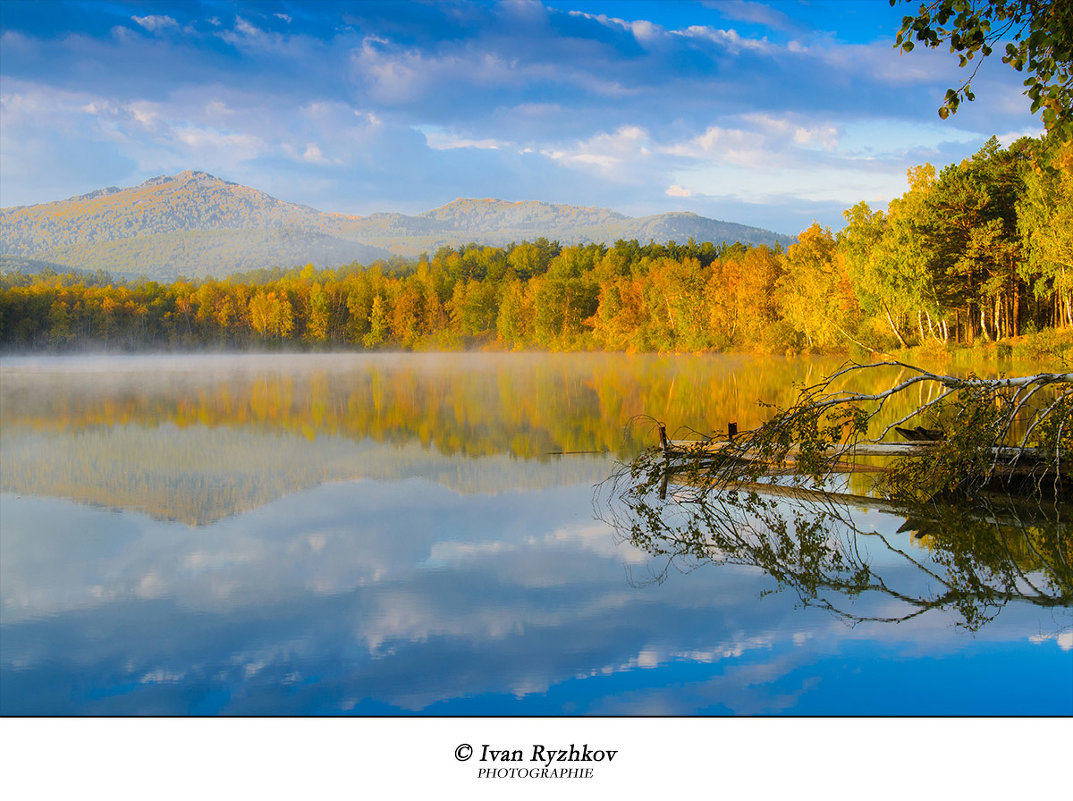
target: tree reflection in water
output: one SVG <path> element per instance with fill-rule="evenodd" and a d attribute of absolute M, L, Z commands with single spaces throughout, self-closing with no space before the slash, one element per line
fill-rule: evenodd
<path fill-rule="evenodd" d="M 622 539 L 661 559 L 650 580 L 663 581 L 671 569 L 687 570 L 710 564 L 758 567 L 776 580 L 778 590 L 793 589 L 804 605 L 819 606 L 852 624 L 864 621 L 900 622 L 937 610 L 951 611 L 959 625 L 975 631 L 995 618 L 1006 604 L 1014 600 L 1057 609 L 1073 609 L 1073 509 L 1067 504 L 1000 496 L 981 497 L 969 503 L 897 503 L 838 492 L 844 485 L 821 492 L 785 485 L 779 481 L 711 484 L 700 464 L 671 475 L 657 453 L 649 452 L 625 466 L 597 489 L 597 513 Z M 870 597 L 889 601 L 878 606 L 863 602 Z"/>

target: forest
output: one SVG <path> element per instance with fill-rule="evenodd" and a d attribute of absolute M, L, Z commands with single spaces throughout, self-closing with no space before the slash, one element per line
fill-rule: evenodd
<path fill-rule="evenodd" d="M 222 279 L 118 282 L 105 273 L 10 272 L 0 277 L 0 346 L 7 350 L 57 351 L 96 349 L 389 349 L 393 350 L 522 349 L 561 351 L 691 352 L 749 350 L 777 353 L 887 351 L 928 344 L 996 342 L 1023 334 L 1073 326 L 1073 142 L 1052 134 L 1040 139 L 1023 138 L 1004 147 L 993 137 L 975 156 L 937 171 L 930 163 L 909 170 L 907 191 L 882 212 L 862 202 L 844 212 L 845 226 L 837 233 L 813 223 L 787 249 L 693 242 L 659 244 L 634 241 L 568 246 L 542 239 L 499 247 L 470 244 L 409 260 L 399 259 L 320 270 L 305 268 L 258 270 Z"/>

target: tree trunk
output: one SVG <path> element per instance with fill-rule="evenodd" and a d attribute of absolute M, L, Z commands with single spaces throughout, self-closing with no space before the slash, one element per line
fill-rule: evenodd
<path fill-rule="evenodd" d="M 898 341 L 903 349 L 908 348 L 908 345 L 898 330 L 890 312 L 886 304 L 882 302 L 882 306 L 887 318 L 888 322 Z"/>
<path fill-rule="evenodd" d="M 876 349 L 872 348 L 865 344 L 854 338 L 840 326 L 836 324 L 835 327 L 850 341 L 871 353 L 880 353 Z"/>
<path fill-rule="evenodd" d="M 1014 273 L 1013 281 L 1013 335 L 1018 337 L 1020 333 L 1020 282 Z"/>

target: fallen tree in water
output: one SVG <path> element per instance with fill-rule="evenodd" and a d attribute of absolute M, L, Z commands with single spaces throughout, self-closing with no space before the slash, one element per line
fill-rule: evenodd
<path fill-rule="evenodd" d="M 962 625 L 977 629 L 1011 600 L 1064 609 L 1073 606 L 1073 509 L 1066 500 L 1073 485 L 1073 373 L 993 379 L 941 375 L 898 362 L 846 366 L 818 384 L 802 389 L 796 402 L 754 430 L 684 442 L 669 441 L 661 428 L 661 446 L 650 448 L 611 477 L 598 491 L 598 513 L 624 540 L 667 562 L 654 578 L 661 581 L 670 565 L 689 567 L 710 563 L 757 567 L 796 592 L 805 604 L 822 606 L 850 622 L 905 620 L 933 609 L 953 610 Z M 882 367 L 902 371 L 889 388 L 875 393 L 853 390 L 852 382 Z M 863 612 L 855 603 L 863 595 L 877 595 L 898 603 L 897 611 L 882 616 Z M 877 480 L 863 493 L 849 491 L 865 469 Z M 908 389 L 929 386 L 931 393 L 906 407 Z M 876 514 L 899 517 L 904 522 L 877 525 Z"/>
<path fill-rule="evenodd" d="M 703 491 L 780 476 L 779 483 L 824 490 L 832 474 L 869 467 L 862 457 L 887 456 L 874 491 L 891 500 L 919 501 L 942 497 L 972 497 L 985 490 L 1001 490 L 1023 494 L 1063 496 L 1073 489 L 1073 373 L 1042 373 L 1024 377 L 991 379 L 936 374 L 902 362 L 887 361 L 869 364 L 849 364 L 815 385 L 803 388 L 796 402 L 787 409 L 775 409 L 771 418 L 760 427 L 724 438 L 707 437 L 687 443 L 671 443 L 663 436 L 662 449 L 643 454 L 634 465 L 635 474 L 647 473 L 665 482 L 667 470 L 691 473 L 688 483 Z M 879 392 L 859 392 L 849 386 L 864 373 L 885 368 L 900 369 L 899 381 Z M 909 413 L 891 414 L 887 409 L 906 398 L 910 390 L 920 391 L 927 387 L 928 399 L 910 405 Z M 911 441 L 892 442 L 894 435 Z"/>

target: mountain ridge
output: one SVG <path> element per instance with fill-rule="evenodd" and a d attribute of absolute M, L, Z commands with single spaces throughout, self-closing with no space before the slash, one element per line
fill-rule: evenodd
<path fill-rule="evenodd" d="M 132 188 L 106 187 L 62 200 L 0 209 L 0 256 L 57 263 L 78 269 L 171 280 L 179 276 L 220 277 L 239 271 L 274 266 L 288 267 L 311 262 L 324 268 L 354 261 L 366 263 L 396 255 L 411 257 L 443 247 L 477 243 L 496 246 L 542 237 L 569 245 L 624 240 L 741 242 L 754 245 L 792 242 L 794 238 L 758 228 L 706 218 L 691 212 L 673 212 L 632 218 L 607 208 L 574 206 L 533 200 L 511 201 L 492 198 L 458 198 L 444 205 L 415 215 L 384 211 L 362 216 L 320 210 L 275 198 L 266 192 L 190 169 L 174 175 L 155 176 Z"/>

